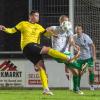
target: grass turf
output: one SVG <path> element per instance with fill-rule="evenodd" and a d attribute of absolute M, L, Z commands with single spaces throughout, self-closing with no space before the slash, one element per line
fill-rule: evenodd
<path fill-rule="evenodd" d="M 82 91 L 86 94 L 84 95 L 79 95 L 75 93 L 71 92 L 73 91 L 65 90 L 53 90 L 51 91 L 55 94 L 53 96 L 45 95 L 42 94 L 42 90 L 0 90 L 0 100 L 100 100 L 100 90 L 91 91 L 89 90 L 84 90 Z"/>

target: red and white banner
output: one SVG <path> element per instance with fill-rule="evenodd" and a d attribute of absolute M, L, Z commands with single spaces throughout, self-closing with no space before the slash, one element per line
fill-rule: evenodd
<path fill-rule="evenodd" d="M 40 79 L 38 72 L 35 71 L 34 68 L 33 64 L 29 61 L 25 59 L 9 59 L 7 60 L 0 60 L 0 87 L 42 87 Z M 56 61 L 52 60 L 45 60 L 45 63 L 48 76 L 49 87 L 69 87 L 70 83 L 68 80 L 68 78 L 66 76 L 64 64 L 58 63 Z M 95 84 L 100 84 L 100 62 L 98 62 L 100 61 L 96 62 L 95 71 Z M 88 82 L 88 73 L 85 73 L 82 78 L 81 83 L 81 87 L 89 87 Z"/>

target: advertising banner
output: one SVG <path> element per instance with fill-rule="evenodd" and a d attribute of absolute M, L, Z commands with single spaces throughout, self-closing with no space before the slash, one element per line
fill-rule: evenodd
<path fill-rule="evenodd" d="M 7 60 L 3 59 L 5 60 L 0 60 L 0 87 L 42 87 L 40 77 L 38 73 L 34 69 L 34 65 L 29 61 L 25 59 L 5 59 Z M 73 83 L 72 82 L 68 80 L 68 75 L 71 75 L 67 72 L 66 74 L 64 64 L 58 63 L 56 61 L 52 60 L 45 60 L 45 64 L 48 78 L 49 86 L 50 87 L 71 87 L 69 86 Z M 95 69 L 95 84 L 100 84 L 100 62 L 98 62 L 100 61 L 96 62 Z M 88 73 L 85 73 L 82 77 L 81 83 L 81 87 L 89 87 L 88 82 Z M 72 79 L 72 76 L 71 77 Z"/>
<path fill-rule="evenodd" d="M 24 70 L 23 65 L 17 65 L 15 60 L 14 62 L 13 60 L 13 62 L 10 60 L 0 60 L 0 87 L 23 87 L 25 83 L 24 84 L 25 80 L 24 81 L 25 77 L 24 79 L 25 74 Z M 20 66 L 22 67 L 19 67 Z"/>

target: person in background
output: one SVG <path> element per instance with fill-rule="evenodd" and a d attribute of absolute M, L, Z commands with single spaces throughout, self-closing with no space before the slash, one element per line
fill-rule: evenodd
<path fill-rule="evenodd" d="M 80 55 L 78 59 L 78 63 L 82 64 L 80 65 L 87 63 L 88 64 L 87 67 L 88 65 L 89 76 L 89 80 L 90 90 L 94 90 L 94 85 L 93 87 L 94 81 L 94 64 L 96 60 L 96 53 L 95 46 L 92 40 L 90 37 L 88 37 L 90 36 L 85 33 L 84 32 L 82 25 L 77 25 L 75 28 L 75 33 L 77 33 L 73 36 L 75 44 L 77 44 L 80 48 Z M 80 89 L 80 85 L 81 75 L 79 76 L 78 85 L 78 89 Z M 76 77 L 73 77 L 74 81 Z"/>

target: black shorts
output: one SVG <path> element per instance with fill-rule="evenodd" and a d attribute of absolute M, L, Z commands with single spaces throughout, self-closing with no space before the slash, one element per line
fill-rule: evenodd
<path fill-rule="evenodd" d="M 43 58 L 41 54 L 40 54 L 42 47 L 38 44 L 33 43 L 29 43 L 29 44 L 25 46 L 23 50 L 23 54 L 26 55 L 24 56 L 28 58 L 26 59 L 28 59 L 35 65 L 39 62 L 37 61 L 43 60 Z"/>

